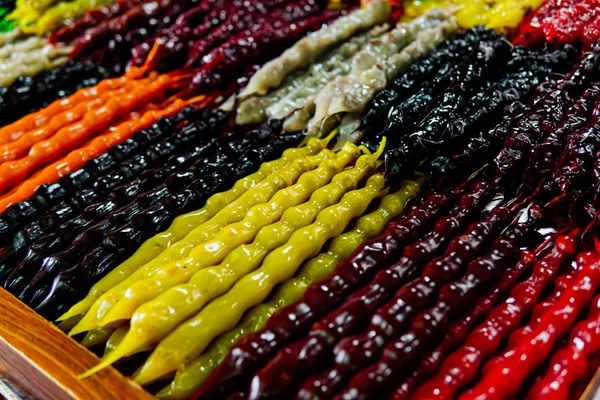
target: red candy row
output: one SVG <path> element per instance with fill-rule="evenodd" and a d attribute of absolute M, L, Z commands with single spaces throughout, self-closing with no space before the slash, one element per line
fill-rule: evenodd
<path fill-rule="evenodd" d="M 520 35 L 516 40 L 516 44 L 528 45 L 545 40 L 551 42 L 592 44 L 600 39 L 600 1 L 596 0 L 547 0 L 539 10 L 528 15 L 522 22 L 520 26 Z"/>

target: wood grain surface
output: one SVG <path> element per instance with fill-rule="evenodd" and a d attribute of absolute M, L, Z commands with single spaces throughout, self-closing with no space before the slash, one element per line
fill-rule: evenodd
<path fill-rule="evenodd" d="M 583 394 L 580 400 L 600 400 L 600 368 L 594 376 L 594 377 Z"/>
<path fill-rule="evenodd" d="M 25 392 L 31 399 L 52 400 L 76 399 L 87 400 L 125 400 L 134 399 L 149 400 L 154 398 L 139 386 L 126 378 L 113 368 L 108 368 L 89 378 L 81 380 L 76 377 L 99 362 L 97 357 L 33 311 L 10 294 L 0 288 L 0 375 L 4 375 Z"/>

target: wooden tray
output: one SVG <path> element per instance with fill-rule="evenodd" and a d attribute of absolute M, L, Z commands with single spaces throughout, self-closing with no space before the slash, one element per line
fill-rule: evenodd
<path fill-rule="evenodd" d="M 55 400 L 77 399 L 86 400 L 127 400 L 134 399 L 149 400 L 155 398 L 139 386 L 112 368 L 108 368 L 86 379 L 78 379 L 77 376 L 97 364 L 99 360 L 95 355 L 66 335 L 62 331 L 4 290 L 0 288 L 0 375 L 7 378 L 32 399 Z"/>
<path fill-rule="evenodd" d="M 9 293 L 0 288 L 0 354 L 0 374 L 15 384 L 32 400 L 66 400 L 70 399 L 93 400 L 127 400 L 134 399 L 149 400 L 155 398 L 136 384 L 111 367 L 107 368 L 91 377 L 81 380 L 76 377 L 98 363 L 99 359 L 92 353 L 65 334 L 54 325 L 40 316 Z M 588 387 L 580 400 L 600 400 L 600 370 Z"/>

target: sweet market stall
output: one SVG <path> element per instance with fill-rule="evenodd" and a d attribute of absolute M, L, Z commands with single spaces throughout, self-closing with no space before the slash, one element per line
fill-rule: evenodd
<path fill-rule="evenodd" d="M 54 399 L 482 399 L 593 399 L 600 384 L 600 76 L 600 3 L 596 0 L 373 0 L 369 1 L 281 0 L 0 0 L 0 153 L 0 393 L 7 398 Z"/>

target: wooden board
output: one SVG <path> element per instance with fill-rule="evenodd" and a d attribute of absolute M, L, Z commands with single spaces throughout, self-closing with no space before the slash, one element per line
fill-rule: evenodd
<path fill-rule="evenodd" d="M 0 374 L 6 377 L 33 399 L 54 400 L 79 399 L 84 400 L 125 400 L 134 399 L 147 400 L 155 399 L 138 385 L 126 378 L 113 368 L 108 368 L 89 378 L 81 380 L 77 376 L 98 363 L 99 359 L 92 353 L 80 345 L 51 323 L 40 316 L 6 291 L 0 288 Z"/>
<path fill-rule="evenodd" d="M 599 369 L 583 394 L 580 400 L 600 400 L 600 369 Z"/>

